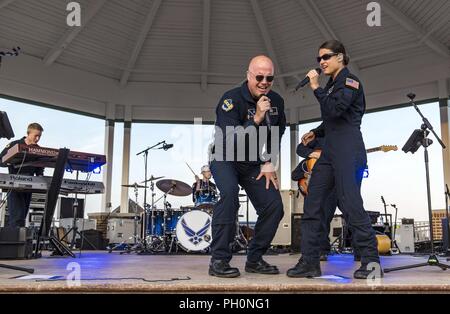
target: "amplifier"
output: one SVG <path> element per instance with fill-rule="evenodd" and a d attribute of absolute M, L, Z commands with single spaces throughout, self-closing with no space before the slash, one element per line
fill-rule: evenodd
<path fill-rule="evenodd" d="M 292 214 L 294 204 L 293 203 L 295 195 L 293 191 L 289 190 L 282 190 L 280 192 L 283 204 L 284 210 L 284 215 L 282 219 L 279 224 L 277 231 L 271 243 L 272 245 L 277 246 L 287 246 L 291 245 L 291 212 Z"/>
<path fill-rule="evenodd" d="M 60 197 L 57 206 L 57 218 L 62 219 L 69 218 L 73 218 L 74 216 L 74 208 L 73 206 L 76 199 L 75 198 L 65 197 Z M 84 216 L 84 199 L 77 198 L 78 205 L 77 208 L 76 218 L 83 218 Z"/>
<path fill-rule="evenodd" d="M 293 213 L 291 217 L 291 222 L 292 226 L 291 233 L 291 251 L 296 253 L 300 252 L 301 234 L 301 221 L 303 214 L 301 213 Z"/>
<path fill-rule="evenodd" d="M 33 257 L 33 236 L 34 234 L 32 229 L 23 227 L 17 228 L 5 227 L 0 229 L 0 259 L 28 259 Z"/>
<path fill-rule="evenodd" d="M 107 231 L 107 238 L 109 239 L 109 243 L 115 244 L 124 242 L 125 243 L 134 243 L 134 219 L 129 219 L 111 218 L 108 220 Z M 137 235 L 141 234 L 140 233 L 141 227 L 140 222 L 138 222 L 137 229 Z"/>
<path fill-rule="evenodd" d="M 83 250 L 106 250 L 107 244 L 108 246 L 108 242 L 107 240 L 103 238 L 102 232 L 98 230 L 85 230 L 80 232 L 84 238 L 83 242 L 81 238 L 77 239 L 76 244 L 77 247 L 82 249 Z"/>
<path fill-rule="evenodd" d="M 414 253 L 415 251 L 414 230 L 414 224 L 402 224 L 399 228 L 396 234 L 396 236 L 397 244 L 401 253 Z"/>

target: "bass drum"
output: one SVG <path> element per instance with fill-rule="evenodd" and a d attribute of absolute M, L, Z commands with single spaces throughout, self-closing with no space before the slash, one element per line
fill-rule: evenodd
<path fill-rule="evenodd" d="M 186 213 L 177 221 L 176 232 L 177 242 L 180 247 L 187 252 L 201 252 L 207 250 L 211 243 L 212 238 L 211 231 L 211 225 L 212 217 L 207 213 L 200 210 L 193 210 Z"/>

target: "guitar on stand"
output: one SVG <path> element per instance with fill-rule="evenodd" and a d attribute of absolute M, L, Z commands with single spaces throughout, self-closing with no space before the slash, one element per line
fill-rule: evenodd
<path fill-rule="evenodd" d="M 308 193 L 308 187 L 312 172 L 313 169 L 318 159 L 314 158 L 308 158 L 301 161 L 301 166 L 305 174 L 305 177 L 298 180 L 298 184 L 299 190 L 305 197 Z M 370 153 L 382 151 L 382 152 L 397 151 L 398 147 L 395 145 L 383 145 L 378 147 L 367 149 L 365 153 Z M 313 151 L 321 153 L 320 149 Z"/>
<path fill-rule="evenodd" d="M 392 220 L 392 216 L 387 213 L 387 205 L 383 196 L 381 196 L 381 200 L 383 204 L 384 208 L 384 214 L 381 216 L 384 216 L 384 233 L 383 235 L 388 238 L 390 243 L 390 247 L 387 251 L 391 254 L 396 254 L 400 253 L 400 250 L 396 242 L 395 238 L 395 234 L 396 222 L 394 228 Z M 395 209 L 395 221 L 397 218 L 397 208 L 395 204 L 390 205 Z M 377 236 L 377 240 L 380 240 L 378 234 Z"/>

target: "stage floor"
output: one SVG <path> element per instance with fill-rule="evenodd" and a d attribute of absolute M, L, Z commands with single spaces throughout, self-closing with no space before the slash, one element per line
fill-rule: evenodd
<path fill-rule="evenodd" d="M 328 262 L 322 262 L 322 271 L 326 278 L 302 279 L 287 278 L 285 271 L 297 262 L 299 255 L 282 254 L 264 257 L 268 262 L 278 265 L 281 275 L 269 275 L 249 274 L 244 272 L 245 256 L 235 256 L 231 264 L 240 268 L 242 277 L 231 279 L 214 278 L 207 274 L 209 257 L 205 255 L 121 255 L 117 252 L 110 253 L 99 251 L 83 251 L 80 258 L 77 251 L 77 258 L 45 257 L 32 260 L 4 260 L 0 263 L 16 266 L 31 267 L 35 269 L 35 275 L 62 276 L 56 281 L 42 281 L 34 279 L 15 279 L 25 273 L 0 267 L 0 293 L 33 292 L 96 292 L 151 293 L 169 292 L 178 293 L 255 293 L 274 292 L 291 293 L 331 292 L 369 293 L 378 292 L 441 292 L 450 293 L 450 270 L 444 271 L 436 267 L 425 267 L 388 273 L 377 283 L 370 283 L 365 280 L 356 280 L 352 278 L 353 271 L 358 267 L 359 263 L 353 261 L 353 255 L 335 255 L 330 257 Z M 427 257 L 416 257 L 404 255 L 382 257 L 383 268 L 425 262 Z M 76 277 L 76 268 L 80 269 L 81 281 L 79 285 L 65 279 Z M 171 280 L 172 278 L 183 279 L 189 280 Z"/>

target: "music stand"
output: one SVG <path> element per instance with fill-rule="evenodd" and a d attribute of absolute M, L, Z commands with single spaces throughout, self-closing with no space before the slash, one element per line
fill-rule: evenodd
<path fill-rule="evenodd" d="M 15 136 L 9 120 L 6 112 L 2 111 L 0 111 L 0 139 L 3 138 L 7 138 L 8 140 L 14 137 Z M 23 271 L 31 274 L 34 273 L 34 269 L 30 268 L 21 267 L 8 265 L 4 264 L 0 264 L 0 268 L 10 269 L 14 270 Z"/>
<path fill-rule="evenodd" d="M 407 95 L 411 103 L 422 118 L 423 122 L 420 130 L 416 128 L 402 149 L 406 153 L 411 152 L 413 155 L 422 145 L 424 148 L 424 159 L 426 174 L 427 198 L 430 229 L 430 239 L 431 251 L 428 259 L 426 263 L 421 263 L 410 265 L 391 268 L 384 269 L 384 272 L 388 272 L 421 267 L 426 266 L 435 266 L 445 270 L 450 268 L 450 266 L 442 263 L 438 259 L 436 252 L 435 254 L 433 232 L 432 215 L 431 196 L 430 183 L 429 164 L 428 147 L 434 142 L 426 137 L 431 131 L 444 150 L 446 147 L 434 130 L 432 125 L 422 113 L 414 102 L 415 94 L 411 93 Z"/>
<path fill-rule="evenodd" d="M 12 128 L 6 112 L 2 111 L 0 111 L 0 139 L 3 138 L 7 138 L 8 140 L 14 137 L 15 137 L 15 135 Z"/>

